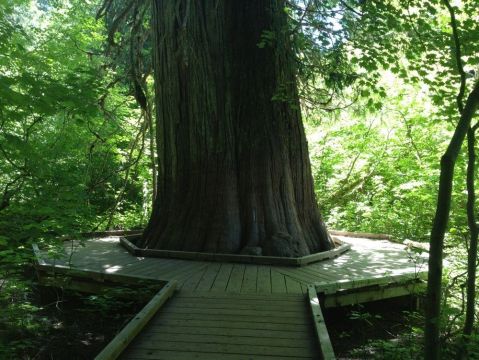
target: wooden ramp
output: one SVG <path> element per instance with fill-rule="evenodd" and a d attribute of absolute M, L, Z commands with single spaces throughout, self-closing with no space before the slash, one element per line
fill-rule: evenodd
<path fill-rule="evenodd" d="M 133 341 L 122 355 L 120 359 L 169 359 L 173 360 L 202 359 L 209 360 L 222 359 L 226 360 L 241 359 L 280 359 L 319 359 L 320 352 L 315 333 L 310 307 L 304 295 L 270 295 L 215 293 L 211 292 L 190 292 L 182 290 L 176 293 Z"/>

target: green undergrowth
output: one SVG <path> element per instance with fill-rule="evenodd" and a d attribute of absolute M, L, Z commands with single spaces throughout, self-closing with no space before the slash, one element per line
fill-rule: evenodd
<path fill-rule="evenodd" d="M 379 301 L 349 307 L 330 309 L 325 313 L 326 323 L 338 359 L 361 360 L 365 359 L 378 360 L 416 360 L 423 359 L 424 327 L 424 298 L 422 294 L 418 299 L 405 297 Z M 461 322 L 456 306 L 447 306 L 443 312 L 442 345 L 443 359 L 457 359 L 460 347 L 460 337 Z M 467 359 L 479 359 L 479 335 L 475 333 L 469 338 Z M 419 304 L 419 308 L 415 307 Z"/>
<path fill-rule="evenodd" d="M 3 310 L 0 314 L 0 359 L 8 360 L 21 359 L 29 360 L 74 359 L 89 360 L 94 358 L 106 345 L 146 303 L 155 292 L 151 289 L 146 288 L 141 290 L 124 287 L 119 287 L 99 295 L 90 295 L 73 291 L 42 287 L 35 282 L 31 280 L 33 274 L 27 274 L 30 276 L 21 278 L 4 281 L 0 294 L 0 306 Z"/>

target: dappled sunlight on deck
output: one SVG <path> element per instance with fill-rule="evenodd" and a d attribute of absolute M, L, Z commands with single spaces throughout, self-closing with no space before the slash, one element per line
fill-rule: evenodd
<path fill-rule="evenodd" d="M 51 265 L 66 265 L 73 269 L 86 270 L 109 274 L 125 275 L 147 279 L 176 280 L 181 288 L 191 291 L 202 291 L 244 293 L 286 293 L 297 294 L 306 293 L 307 284 L 318 283 L 328 283 L 389 276 L 410 275 L 412 279 L 426 270 L 427 257 L 407 251 L 405 246 L 385 240 L 375 240 L 342 236 L 337 236 L 341 241 L 351 244 L 351 250 L 333 259 L 321 261 L 302 267 L 261 265 L 236 263 L 223 263 L 194 260 L 185 260 L 165 258 L 150 258 L 134 256 L 121 246 L 118 237 L 110 236 L 81 242 L 77 241 L 65 241 L 65 256 L 61 259 L 51 260 L 46 255 L 46 262 Z"/>

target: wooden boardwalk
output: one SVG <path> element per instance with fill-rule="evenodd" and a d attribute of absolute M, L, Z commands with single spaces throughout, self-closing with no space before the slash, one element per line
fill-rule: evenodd
<path fill-rule="evenodd" d="M 130 345 L 120 359 L 179 359 L 229 360 L 238 359 L 280 359 L 319 359 L 319 349 L 315 340 L 313 323 L 307 303 L 303 295 L 256 295 L 179 291 L 159 312 Z"/>
<path fill-rule="evenodd" d="M 329 339 L 321 312 L 320 301 L 325 306 L 339 306 L 414 293 L 418 278 L 423 278 L 427 273 L 425 257 L 417 257 L 405 250 L 405 246 L 388 241 L 336 236 L 342 241 L 351 244 L 351 249 L 337 258 L 326 260 L 300 267 L 230 263 L 162 258 L 147 258 L 132 255 L 120 245 L 118 237 L 108 237 L 89 240 L 82 244 L 77 241 L 64 242 L 64 254 L 54 259 L 51 254 L 36 250 L 40 279 L 49 278 L 48 284 L 55 284 L 57 274 L 64 277 L 74 273 L 95 277 L 101 282 L 112 278 L 123 280 L 140 279 L 158 282 L 174 282 L 178 292 L 154 316 L 121 356 L 125 359 L 316 359 L 324 348 L 330 347 Z M 328 356 L 323 357 L 335 359 L 331 347 Z M 74 285 L 69 280 L 62 282 L 62 286 Z"/>

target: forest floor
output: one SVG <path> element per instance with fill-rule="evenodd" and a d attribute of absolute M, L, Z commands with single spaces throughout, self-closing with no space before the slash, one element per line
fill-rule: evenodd
<path fill-rule="evenodd" d="M 401 359 L 405 360 L 414 359 L 416 355 L 415 351 L 419 342 L 417 334 L 410 331 L 416 326 L 422 328 L 421 316 L 414 311 L 413 298 L 396 298 L 368 303 L 361 305 L 329 309 L 325 311 L 325 318 L 330 336 L 337 358 L 342 360 L 351 359 Z"/>
<path fill-rule="evenodd" d="M 147 302 L 129 300 L 111 295 L 99 296 L 51 288 L 35 287 L 31 294 L 29 309 L 25 309 L 25 321 L 30 323 L 3 331 L 3 339 L 0 325 L 0 349 L 4 343 L 10 348 L 0 350 L 0 360 L 64 360 L 92 360 Z"/>
<path fill-rule="evenodd" d="M 44 316 L 50 320 L 51 331 L 43 346 L 35 359 L 79 359 L 93 359 L 145 304 L 112 297 L 101 297 L 71 292 L 62 293 L 61 304 L 56 305 L 57 300 L 54 300 L 55 304 L 50 303 L 48 307 L 44 307 Z"/>

